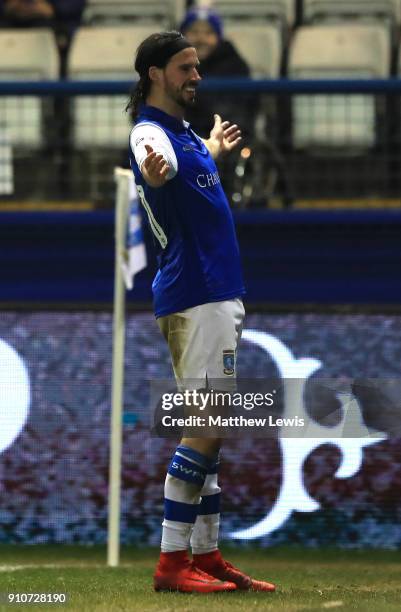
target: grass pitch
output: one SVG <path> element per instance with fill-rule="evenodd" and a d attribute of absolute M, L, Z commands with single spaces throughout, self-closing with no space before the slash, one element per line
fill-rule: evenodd
<path fill-rule="evenodd" d="M 54 546 L 1 546 L 0 547 L 0 592 L 4 603 L 5 593 L 68 593 L 68 601 L 64 604 L 0 604 L 0 611 L 25 610 L 41 610 L 89 612 L 140 611 L 164 612 L 237 611 L 270 610 L 287 612 L 337 610 L 341 612 L 356 610 L 378 612 L 401 612 L 401 552 L 377 551 L 312 550 L 281 548 L 264 550 L 252 549 L 223 549 L 227 559 L 259 579 L 265 578 L 277 584 L 277 593 L 237 593 L 202 595 L 187 595 L 176 593 L 155 593 L 152 589 L 152 576 L 158 551 L 126 549 L 122 551 L 121 568 L 107 568 L 105 564 L 106 552 L 104 547 Z"/>

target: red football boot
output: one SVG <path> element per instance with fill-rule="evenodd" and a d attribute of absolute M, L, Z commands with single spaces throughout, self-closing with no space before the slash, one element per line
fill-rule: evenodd
<path fill-rule="evenodd" d="M 234 583 L 227 581 L 223 581 L 215 577 L 211 576 L 197 568 L 195 564 L 191 562 L 186 551 L 179 551 L 170 553 L 160 553 L 160 558 L 154 576 L 154 587 L 156 591 L 177 591 L 187 593 L 195 592 L 200 593 L 227 592 L 233 591 L 237 588 Z"/>
<path fill-rule="evenodd" d="M 275 590 L 275 585 L 264 581 L 255 580 L 245 574 L 230 563 L 224 560 L 219 550 L 216 550 L 205 554 L 193 555 L 193 559 L 196 567 L 223 581 L 229 581 L 237 585 L 237 590 L 262 591 L 271 592 Z"/>

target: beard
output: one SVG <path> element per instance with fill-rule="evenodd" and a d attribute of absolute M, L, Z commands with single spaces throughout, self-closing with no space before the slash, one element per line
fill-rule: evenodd
<path fill-rule="evenodd" d="M 167 83 L 166 86 L 166 92 L 169 97 L 177 104 L 183 108 L 192 108 L 196 101 L 196 85 L 189 83 L 186 84 L 181 88 L 174 87 Z M 195 88 L 193 93 L 186 91 L 189 86 Z"/>

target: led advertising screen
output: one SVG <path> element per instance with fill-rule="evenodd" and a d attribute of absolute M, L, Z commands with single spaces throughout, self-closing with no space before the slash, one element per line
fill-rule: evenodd
<path fill-rule="evenodd" d="M 399 381 L 401 370 L 401 315 L 355 314 L 284 314 L 249 314 L 246 318 L 238 361 L 238 378 L 297 378 L 303 383 L 291 397 L 301 415 L 313 420 L 318 436 L 289 441 L 281 438 L 255 438 L 225 439 L 221 453 L 222 519 L 222 538 L 237 542 L 252 541 L 261 545 L 296 543 L 309 546 L 336 545 L 347 547 L 375 546 L 395 548 L 401 546 L 401 436 L 390 435 L 383 426 L 383 403 L 374 392 L 354 397 L 360 418 L 358 433 L 340 439 L 334 437 L 330 410 L 318 414 L 307 396 L 308 382 L 317 376 L 334 379 Z M 0 541 L 30 543 L 105 543 L 107 532 L 108 471 L 111 393 L 112 315 L 107 312 L 5 312 L 0 315 Z M 169 353 L 151 312 L 129 314 L 126 329 L 121 535 L 123 543 L 159 544 L 163 511 L 163 487 L 166 469 L 176 444 L 175 440 L 151 436 L 149 422 L 149 381 L 172 376 Z M 386 401 L 397 415 L 398 394 L 389 395 Z M 290 411 L 289 396 L 282 398 L 280 411 L 284 416 Z"/>

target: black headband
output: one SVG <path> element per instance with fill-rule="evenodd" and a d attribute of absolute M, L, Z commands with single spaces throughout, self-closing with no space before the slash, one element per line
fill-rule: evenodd
<path fill-rule="evenodd" d="M 141 77 L 147 75 L 148 71 L 151 66 L 155 66 L 159 68 L 164 68 L 172 57 L 177 53 L 185 49 L 193 46 L 182 36 L 176 38 L 176 39 L 167 41 L 163 44 L 158 45 L 140 61 L 140 66 L 137 66 L 137 70 Z"/>

